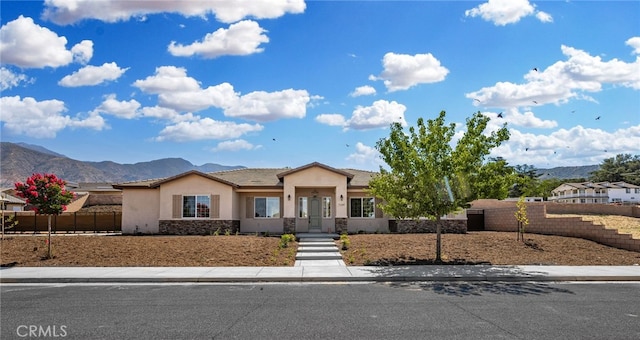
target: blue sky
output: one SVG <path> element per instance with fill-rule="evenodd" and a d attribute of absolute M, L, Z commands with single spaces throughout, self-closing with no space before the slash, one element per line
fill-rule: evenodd
<path fill-rule="evenodd" d="M 597 164 L 619 153 L 640 154 L 640 1 L 529 1 L 525 0 L 455 1 L 327 1 L 277 0 L 259 1 L 166 1 L 52 0 L 48 1 L 1 1 L 0 56 L 0 119 L 2 141 L 38 144 L 77 160 L 132 163 L 168 157 L 181 157 L 197 165 L 209 162 L 254 167 L 295 167 L 316 161 L 335 167 L 377 170 L 381 163 L 374 144 L 387 135 L 390 122 L 414 125 L 419 117 L 434 118 L 444 109 L 462 134 L 465 120 L 478 110 L 491 117 L 490 130 L 507 123 L 512 138 L 491 155 L 505 157 L 511 165 L 526 164 L 542 167 Z"/>

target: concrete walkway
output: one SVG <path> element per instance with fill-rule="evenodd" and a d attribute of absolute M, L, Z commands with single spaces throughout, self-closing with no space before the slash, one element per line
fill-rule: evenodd
<path fill-rule="evenodd" d="M 337 282 L 376 281 L 380 282 L 395 281 L 491 281 L 495 282 L 604 281 L 640 281 L 640 266 L 521 266 L 447 265 L 378 267 L 368 266 L 310 266 L 303 265 L 290 267 L 13 267 L 0 269 L 0 283 L 134 283 L 195 282 L 321 282 L 333 281 Z"/>
<path fill-rule="evenodd" d="M 295 235 L 299 238 L 295 264 L 294 266 L 299 267 L 334 266 L 346 266 L 339 251 L 339 250 L 334 241 L 334 237 L 337 237 L 337 234 L 312 234 L 307 233 Z"/>

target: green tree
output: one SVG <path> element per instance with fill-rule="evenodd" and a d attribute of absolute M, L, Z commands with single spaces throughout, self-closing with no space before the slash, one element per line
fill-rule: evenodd
<path fill-rule="evenodd" d="M 516 165 L 514 168 L 516 174 L 515 181 L 514 185 L 510 188 L 508 196 L 510 197 L 533 196 L 531 193 L 535 190 L 535 187 L 539 176 L 535 167 L 532 165 L 522 164 L 524 165 Z"/>
<path fill-rule="evenodd" d="M 452 142 L 455 132 L 455 124 L 445 125 L 446 112 L 442 111 L 436 119 L 426 121 L 419 117 L 416 127 L 410 127 L 406 134 L 401 124 L 395 123 L 391 125 L 389 137 L 378 140 L 376 147 L 390 170 L 381 167 L 378 175 L 373 178 L 369 185 L 370 194 L 382 198 L 383 202 L 379 207 L 387 214 L 400 219 L 417 219 L 423 217 L 436 220 L 436 262 L 441 262 L 441 216 L 466 206 L 470 200 L 478 196 L 478 187 L 472 184 L 472 179 L 476 178 L 483 166 L 484 160 L 491 150 L 510 138 L 505 124 L 502 128 L 489 134 L 485 133 L 489 118 L 478 112 L 466 121 L 466 131 L 453 149 Z"/>
<path fill-rule="evenodd" d="M 471 192 L 476 195 L 470 200 L 477 199 L 503 199 L 508 197 L 509 189 L 516 179 L 516 175 L 514 170 L 503 158 L 500 157 L 496 158 L 491 158 L 479 168 L 477 172 L 470 175 Z"/>
<path fill-rule="evenodd" d="M 640 185 L 640 155 L 623 154 L 619 154 L 614 157 L 605 159 L 598 170 L 591 172 L 590 181 L 597 182 L 616 182 L 623 181 L 631 184 Z"/>
<path fill-rule="evenodd" d="M 52 258 L 51 249 L 51 215 L 58 215 L 66 210 L 66 206 L 72 201 L 74 194 L 65 189 L 66 182 L 58 177 L 54 174 L 34 174 L 23 183 L 19 182 L 15 183 L 15 189 L 18 196 L 26 199 L 27 204 L 31 205 L 32 209 L 38 214 L 44 214 L 48 216 L 48 239 L 47 243 L 48 247 L 47 254 L 47 258 Z"/>

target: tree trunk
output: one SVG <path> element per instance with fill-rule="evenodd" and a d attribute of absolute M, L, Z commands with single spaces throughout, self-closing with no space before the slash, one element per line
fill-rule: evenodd
<path fill-rule="evenodd" d="M 440 217 L 438 217 L 436 221 L 436 257 L 435 262 L 438 263 L 442 263 L 441 254 L 441 224 Z"/>
<path fill-rule="evenodd" d="M 50 259 L 52 258 L 51 245 L 51 214 L 48 215 L 48 231 L 47 254 L 47 258 Z"/>

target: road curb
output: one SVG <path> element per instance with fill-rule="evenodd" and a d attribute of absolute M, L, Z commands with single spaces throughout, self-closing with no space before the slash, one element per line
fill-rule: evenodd
<path fill-rule="evenodd" d="M 56 283 L 245 283 L 250 282 L 263 283 L 272 282 L 276 283 L 309 282 L 509 282 L 513 283 L 520 282 L 588 282 L 607 281 L 630 282 L 640 282 L 640 276 L 541 276 L 519 277 L 512 276 L 492 277 L 463 276 L 453 277 L 420 277 L 414 276 L 400 277 L 320 277 L 239 277 L 235 278 L 211 277 L 200 278 L 179 277 L 151 278 L 147 277 L 115 278 L 28 278 L 0 278 L 0 284 L 34 284 L 41 283 L 45 284 Z"/>

